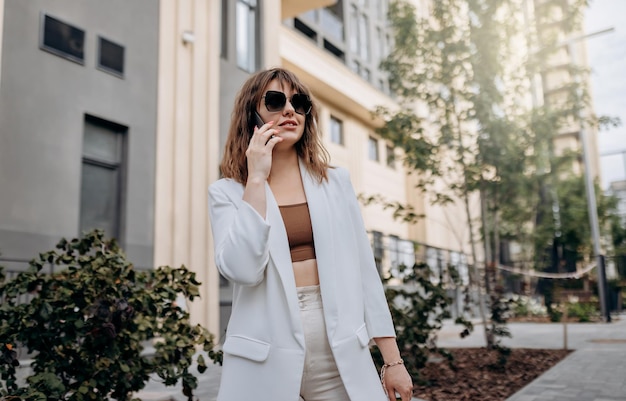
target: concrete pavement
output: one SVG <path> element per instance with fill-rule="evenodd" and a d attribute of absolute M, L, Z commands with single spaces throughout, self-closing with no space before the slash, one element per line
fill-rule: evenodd
<path fill-rule="evenodd" d="M 550 348 L 554 349 L 566 347 L 575 351 L 517 393 L 510 397 L 505 401 L 626 401 L 626 313 L 615 317 L 613 323 L 580 323 L 563 325 L 556 323 L 508 323 L 513 337 L 503 341 L 504 345 L 514 348 Z M 463 339 L 459 337 L 460 327 L 447 321 L 439 334 L 438 346 L 446 348 L 467 347 L 485 347 L 485 342 L 482 327 L 477 326 L 471 335 Z M 165 387 L 152 379 L 143 391 L 135 396 L 145 401 L 186 401 L 179 387 Z M 199 375 L 199 387 L 194 393 L 196 399 L 203 401 L 216 401 L 220 372 L 219 366 L 210 366 L 205 374 Z M 250 389 L 251 399 L 254 399 L 254 389 Z"/>

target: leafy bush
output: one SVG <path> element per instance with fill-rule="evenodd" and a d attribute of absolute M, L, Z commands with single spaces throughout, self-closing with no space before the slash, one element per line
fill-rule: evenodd
<path fill-rule="evenodd" d="M 533 297 L 522 295 L 513 294 L 511 298 L 513 302 L 512 309 L 513 316 L 518 317 L 542 317 L 547 316 L 547 308 L 543 305 L 541 301 Z"/>
<path fill-rule="evenodd" d="M 595 303 L 583 302 L 573 302 L 567 304 L 568 312 L 568 317 L 576 319 L 580 322 L 590 322 L 594 316 L 598 316 L 599 312 Z"/>
<path fill-rule="evenodd" d="M 548 313 L 550 321 L 554 323 L 557 322 L 561 322 L 563 315 L 563 307 L 559 304 L 552 304 L 550 309 L 549 307 L 548 312 Z"/>
<path fill-rule="evenodd" d="M 113 240 L 104 240 L 102 231 L 94 231 L 78 239 L 60 241 L 56 250 L 43 253 L 30 262 L 29 269 L 7 282 L 0 273 L 0 359 L 0 394 L 7 399 L 42 400 L 129 400 L 132 393 L 144 387 L 151 374 L 156 373 L 168 386 L 182 381 L 183 393 L 192 399 L 192 390 L 197 387 L 197 379 L 189 370 L 200 345 L 213 362 L 221 362 L 221 352 L 214 352 L 213 336 L 201 325 L 190 325 L 189 314 L 175 303 L 179 294 L 191 301 L 199 295 L 195 274 L 183 266 L 179 268 L 163 267 L 148 271 L 136 271 Z M 19 365 L 16 350 L 23 346 L 32 356 L 32 372 L 23 387 L 16 378 L 16 369 Z M 62 269 L 53 274 L 41 273 L 46 264 L 52 264 Z M 200 374 L 206 370 L 206 363 L 200 353 L 196 360 Z M 145 343 L 154 340 L 154 354 L 143 354 Z M 17 302 L 26 294 L 30 294 L 31 302 Z"/>
<path fill-rule="evenodd" d="M 387 285 L 385 292 L 395 326 L 398 346 L 406 367 L 412 377 L 419 378 L 419 369 L 424 367 L 431 353 L 438 353 L 446 357 L 451 363 L 452 359 L 451 354 L 442 349 L 436 347 L 436 333 L 441 329 L 443 320 L 450 317 L 449 308 L 451 302 L 442 283 L 435 284 L 431 281 L 429 265 L 422 263 L 418 263 L 410 267 L 402 266 L 384 279 Z M 382 356 L 377 349 L 373 349 L 372 354 L 377 365 L 382 367 L 383 361 Z M 461 336 L 468 335 L 472 328 L 471 323 L 459 318 L 456 323 L 464 324 L 466 328 Z M 390 285 L 394 282 L 400 285 Z"/>
<path fill-rule="evenodd" d="M 594 317 L 598 317 L 599 313 L 597 306 L 597 302 L 581 302 L 575 301 L 573 302 L 567 302 L 560 304 L 555 304 L 551 305 L 550 320 L 553 322 L 560 322 L 563 318 L 563 316 L 566 308 L 567 310 L 567 319 L 579 322 L 588 322 L 592 321 Z"/>

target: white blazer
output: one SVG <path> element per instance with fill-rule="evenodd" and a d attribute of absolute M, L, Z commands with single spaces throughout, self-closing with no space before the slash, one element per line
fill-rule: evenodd
<path fill-rule="evenodd" d="M 253 398 L 260 401 L 298 401 L 304 364 L 305 343 L 287 235 L 279 209 L 270 187 L 266 184 L 267 211 L 265 220 L 246 202 L 242 200 L 244 186 L 231 179 L 222 179 L 209 186 L 209 210 L 215 246 L 215 260 L 220 273 L 233 283 L 233 306 L 223 347 L 224 359 L 218 401 L 235 401 Z M 318 184 L 301 163 L 300 168 L 311 218 L 327 334 L 342 380 L 352 401 L 386 401 L 368 346 L 373 337 L 396 337 L 393 324 L 355 194 L 347 170 L 333 167 L 328 172 L 329 180 Z"/>

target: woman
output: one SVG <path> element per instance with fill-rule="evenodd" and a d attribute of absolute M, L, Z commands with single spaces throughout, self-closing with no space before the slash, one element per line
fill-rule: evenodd
<path fill-rule="evenodd" d="M 317 107 L 311 101 L 309 91 L 294 74 L 284 69 L 275 68 L 252 75 L 243 86 L 236 100 L 221 167 L 224 178 L 211 185 L 209 191 L 209 209 L 214 239 L 216 264 L 221 274 L 233 283 L 233 306 L 223 350 L 225 355 L 218 401 L 230 401 L 248 399 L 267 401 L 373 401 L 396 400 L 395 391 L 406 401 L 411 399 L 412 383 L 400 357 L 391 318 L 358 205 L 348 174 L 344 169 L 329 167 L 327 154 L 317 130 Z M 382 387 L 368 348 L 371 338 L 377 344 L 385 360 Z"/>

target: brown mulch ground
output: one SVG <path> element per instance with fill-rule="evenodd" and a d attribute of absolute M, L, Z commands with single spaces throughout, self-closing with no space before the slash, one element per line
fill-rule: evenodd
<path fill-rule="evenodd" d="M 492 401 L 503 401 L 549 369 L 571 352 L 567 350 L 527 349 L 512 349 L 504 369 L 496 369 L 499 354 L 495 350 L 489 351 L 484 348 L 464 348 L 462 349 L 448 349 L 454 357 L 455 369 L 450 368 L 446 361 L 430 362 L 420 372 L 420 377 L 416 381 L 415 396 L 428 401 L 467 401 L 471 400 Z M 418 380 L 426 380 L 428 384 L 419 384 Z"/>

